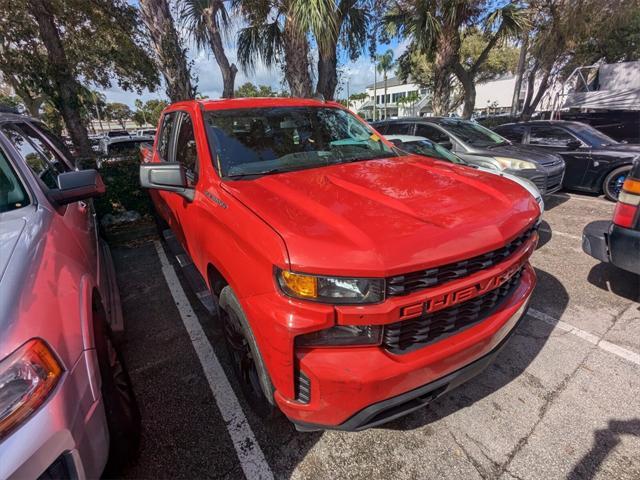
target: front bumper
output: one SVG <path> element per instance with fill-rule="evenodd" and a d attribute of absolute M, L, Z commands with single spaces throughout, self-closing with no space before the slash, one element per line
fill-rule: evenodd
<path fill-rule="evenodd" d="M 540 166 L 536 169 L 526 170 L 505 170 L 509 173 L 529 180 L 534 183 L 542 195 L 549 195 L 561 189 L 565 172 L 565 165 L 563 160 L 560 163 L 549 166 Z"/>
<path fill-rule="evenodd" d="M 71 369 L 66 373 L 44 405 L 21 425 L 0 442 L 0 479 L 17 478 L 38 478 L 47 474 L 53 475 L 52 478 L 63 477 L 68 473 L 70 478 L 99 478 L 106 463 L 108 453 L 109 439 L 103 403 L 101 398 L 92 387 L 95 377 L 89 373 L 93 368 L 92 351 L 85 351 Z"/>
<path fill-rule="evenodd" d="M 389 298 L 381 304 L 362 306 L 334 306 L 296 301 L 278 294 L 268 294 L 240 299 L 253 332 L 275 390 L 274 399 L 278 406 L 291 421 L 299 425 L 310 424 L 317 428 L 338 428 L 359 412 L 370 406 L 417 389 L 449 375 L 487 355 L 508 335 L 518 320 L 517 312 L 527 303 L 535 284 L 535 275 L 527 260 L 533 251 L 537 240 L 536 235 L 505 261 L 468 277 L 404 296 Z M 429 299 L 449 292 L 466 290 L 479 282 L 485 282 L 512 269 L 522 269 L 522 274 L 519 282 L 494 310 L 481 320 L 450 336 L 403 354 L 395 354 L 382 347 L 343 347 L 295 349 L 295 336 L 339 324 L 346 325 L 386 325 L 415 317 L 411 312 Z M 297 397 L 297 388 L 302 379 L 305 383 L 305 398 Z"/>
<path fill-rule="evenodd" d="M 583 231 L 582 240 L 582 248 L 585 253 L 603 262 L 610 263 L 620 268 L 640 275 L 640 231 L 625 228 L 618 226 L 607 220 L 592 222 L 586 225 Z"/>

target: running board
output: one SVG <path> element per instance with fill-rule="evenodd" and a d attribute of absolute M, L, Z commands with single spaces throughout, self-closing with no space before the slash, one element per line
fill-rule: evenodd
<path fill-rule="evenodd" d="M 174 256 L 186 279 L 190 287 L 206 310 L 212 315 L 216 315 L 217 311 L 217 303 L 215 298 L 210 292 L 204 279 L 196 268 L 188 254 L 187 254 L 174 234 L 171 230 L 167 229 L 162 232 L 162 235 L 165 240 L 169 250 Z"/>

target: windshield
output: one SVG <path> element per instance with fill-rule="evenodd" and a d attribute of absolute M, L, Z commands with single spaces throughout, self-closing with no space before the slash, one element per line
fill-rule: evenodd
<path fill-rule="evenodd" d="M 272 107 L 251 109 L 218 110 L 205 113 L 207 131 L 218 171 L 222 177 L 238 177 L 282 172 L 348 162 L 393 157 L 398 156 L 398 152 L 385 144 L 375 132 L 352 115 L 342 109 L 329 107 Z"/>
<path fill-rule="evenodd" d="M 503 137 L 492 131 L 474 122 L 456 119 L 443 119 L 440 124 L 443 128 L 457 137 L 464 142 L 472 146 L 479 147 L 489 147 L 509 144 L 510 142 Z"/>
<path fill-rule="evenodd" d="M 8 161 L 4 153 L 0 149 L 0 213 L 17 209 L 27 205 L 29 201 L 24 187 L 17 176 L 14 170 Z"/>
<path fill-rule="evenodd" d="M 418 155 L 422 155 L 447 161 L 458 164 L 467 164 L 463 160 L 445 148 L 429 140 L 423 139 L 425 140 L 419 140 L 404 142 L 398 147 L 403 150 Z"/>
<path fill-rule="evenodd" d="M 619 144 L 613 139 L 605 134 L 601 132 L 589 125 L 578 125 L 574 126 L 574 130 L 577 135 L 586 143 L 592 147 L 596 147 Z"/>

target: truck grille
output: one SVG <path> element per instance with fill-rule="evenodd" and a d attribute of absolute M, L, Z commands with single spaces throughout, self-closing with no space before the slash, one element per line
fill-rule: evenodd
<path fill-rule="evenodd" d="M 532 236 L 537 229 L 537 225 L 528 229 L 501 248 L 469 259 L 442 266 L 386 278 L 386 297 L 405 295 L 422 289 L 436 286 L 454 280 L 462 278 L 500 263 L 511 255 Z"/>
<path fill-rule="evenodd" d="M 413 319 L 398 322 L 386 326 L 383 339 L 383 346 L 393 354 L 404 354 L 445 338 L 461 331 L 485 319 L 495 311 L 499 306 L 515 289 L 519 283 L 523 271 L 522 268 L 506 282 L 499 287 L 482 295 L 457 305 Z"/>
<path fill-rule="evenodd" d="M 548 176 L 546 186 L 546 192 L 548 193 L 556 191 L 560 189 L 562 185 L 564 171 L 559 172 Z"/>

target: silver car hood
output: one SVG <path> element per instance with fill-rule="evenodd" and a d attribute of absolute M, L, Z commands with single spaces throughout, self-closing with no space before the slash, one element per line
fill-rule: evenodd
<path fill-rule="evenodd" d="M 482 167 L 477 167 L 477 169 L 485 172 L 497 175 L 515 182 L 522 186 L 524 188 L 533 196 L 540 207 L 541 214 L 544 213 L 544 202 L 542 196 L 540 192 L 534 183 L 524 178 L 514 175 L 500 171 L 488 168 Z"/>

